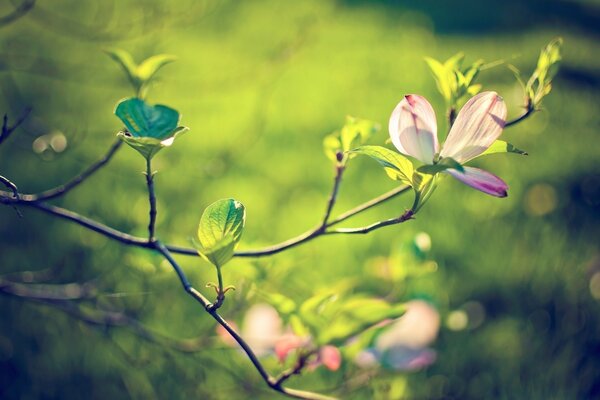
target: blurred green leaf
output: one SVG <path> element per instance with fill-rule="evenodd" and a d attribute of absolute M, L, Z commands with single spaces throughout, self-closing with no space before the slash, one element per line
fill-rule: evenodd
<path fill-rule="evenodd" d="M 224 199 L 215 202 L 206 208 L 200 220 L 198 231 L 198 237 L 199 241 L 197 249 L 201 255 L 216 266 L 222 266 L 233 257 L 234 250 L 241 237 L 245 222 L 245 208 L 241 203 L 233 199 Z"/>
<path fill-rule="evenodd" d="M 413 185 L 412 178 L 414 169 L 412 162 L 399 153 L 384 147 L 380 146 L 367 145 L 356 148 L 350 151 L 351 154 L 360 154 L 369 156 L 375 160 L 387 170 L 392 170 L 394 174 L 387 173 L 391 178 L 412 186 Z"/>
<path fill-rule="evenodd" d="M 538 59 L 537 66 L 526 85 L 526 93 L 529 98 L 533 108 L 537 108 L 541 103 L 543 98 L 551 92 L 552 86 L 552 80 L 558 71 L 562 57 L 561 51 L 563 42 L 562 38 L 556 38 L 543 48 Z"/>
<path fill-rule="evenodd" d="M 317 339 L 318 344 L 324 344 L 341 345 L 349 338 L 358 334 L 370 327 L 384 320 L 389 319 L 397 318 L 404 314 L 405 310 L 405 305 L 391 305 L 382 299 L 371 298 L 353 297 L 343 302 L 337 313 L 328 323 L 325 329 L 321 330 Z"/>
<path fill-rule="evenodd" d="M 348 150 L 366 143 L 371 137 L 375 133 L 380 129 L 380 124 L 369 120 L 356 118 L 347 116 L 345 124 L 339 132 L 335 132 L 330 135 L 326 136 L 323 143 L 325 155 L 331 160 L 337 163 L 342 161 L 337 159 L 338 152 L 343 154 L 344 158 L 348 157 Z"/>
<path fill-rule="evenodd" d="M 135 91 L 137 97 L 143 99 L 147 86 L 151 81 L 155 74 L 164 66 L 176 60 L 175 56 L 164 54 L 155 55 L 148 58 L 143 61 L 137 66 L 130 53 L 124 50 L 116 48 L 108 48 L 103 51 L 121 66 L 125 72 Z"/>
<path fill-rule="evenodd" d="M 295 312 L 297 308 L 296 303 L 291 299 L 281 294 L 277 293 L 267 293 L 261 291 L 260 296 L 268 303 L 275 308 L 282 317 L 286 317 L 291 314 Z"/>
<path fill-rule="evenodd" d="M 172 55 L 164 54 L 158 54 L 150 57 L 140 63 L 136 70 L 136 75 L 141 81 L 146 82 L 150 80 L 158 71 L 160 69 L 164 66 L 175 61 L 178 58 Z"/>
<path fill-rule="evenodd" d="M 337 156 L 338 152 L 341 152 L 342 146 L 339 138 L 339 134 L 334 134 L 329 135 L 324 138 L 323 143 L 324 152 L 327 158 L 336 163 L 338 162 Z"/>

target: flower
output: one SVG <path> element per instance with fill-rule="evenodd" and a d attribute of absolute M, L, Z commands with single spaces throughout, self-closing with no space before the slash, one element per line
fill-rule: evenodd
<path fill-rule="evenodd" d="M 421 369 L 434 363 L 436 359 L 436 352 L 428 347 L 432 343 L 436 340 L 440 327 L 440 316 L 438 311 L 430 304 L 422 300 L 414 300 L 406 303 L 407 311 L 403 316 L 382 326 L 382 330 L 376 337 L 371 347 L 361 351 L 353 361 L 362 368 L 370 368 L 379 365 L 389 369 L 403 371 L 413 371 Z"/>
<path fill-rule="evenodd" d="M 283 321 L 276 310 L 271 305 L 259 303 L 254 305 L 246 312 L 242 326 L 241 335 L 257 356 L 262 357 L 272 354 L 276 355 L 280 363 L 284 363 L 290 354 L 296 350 L 310 352 L 311 357 L 306 364 L 310 370 L 322 365 L 328 369 L 334 371 L 340 368 L 342 361 L 341 352 L 337 347 L 330 345 L 315 346 L 310 336 L 301 337 L 296 334 L 288 327 L 284 327 Z M 236 343 L 222 326 L 217 326 L 217 334 L 226 345 L 233 347 Z M 231 323 L 237 330 L 237 324 Z"/>
<path fill-rule="evenodd" d="M 500 135 L 504 127 L 507 110 L 503 99 L 495 92 L 488 91 L 479 94 L 471 98 L 460 111 L 441 149 L 438 141 L 436 115 L 431 105 L 424 97 L 414 94 L 406 95 L 392 112 L 389 123 L 389 131 L 392 143 L 400 153 L 413 157 L 430 166 L 445 158 L 450 158 L 461 164 L 465 163 L 480 155 L 488 149 Z M 498 197 L 507 197 L 507 184 L 498 177 L 484 170 L 465 166 L 462 171 L 450 167 L 445 171 L 461 182 L 490 195 Z"/>

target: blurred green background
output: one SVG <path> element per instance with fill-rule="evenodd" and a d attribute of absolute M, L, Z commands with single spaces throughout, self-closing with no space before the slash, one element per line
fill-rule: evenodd
<path fill-rule="evenodd" d="M 588 399 L 600 397 L 600 255 L 599 251 L 600 149 L 598 143 L 600 90 L 600 2 L 588 0 L 420 2 L 398 1 L 135 1 L 37 1 L 25 15 L 0 25 L 0 111 L 13 121 L 31 106 L 30 118 L 0 148 L 0 173 L 15 182 L 23 192 L 36 192 L 64 182 L 105 153 L 121 125 L 112 112 L 117 101 L 132 94 L 122 70 L 101 51 L 106 46 L 125 48 L 139 61 L 157 52 L 175 54 L 179 61 L 165 67 L 149 93 L 149 101 L 177 107 L 191 131 L 155 158 L 159 237 L 172 244 L 189 245 L 203 209 L 218 198 L 235 197 L 249 210 L 241 249 L 276 243 L 312 228 L 321 219 L 334 170 L 322 151 L 323 137 L 341 126 L 347 114 L 381 122 L 383 128 L 372 143 L 385 144 L 389 114 L 405 93 L 419 93 L 431 100 L 443 125 L 443 102 L 423 58 L 445 59 L 462 50 L 470 62 L 506 60 L 528 75 L 534 68 L 540 49 L 556 35 L 564 38 L 563 64 L 542 112 L 505 132 L 503 138 L 528 151 L 530 156 L 494 155 L 478 163 L 509 183 L 509 198 L 495 199 L 446 179 L 415 220 L 360 236 L 328 236 L 267 259 L 235 259 L 223 269 L 226 283 L 238 286 L 223 308 L 223 316 L 239 323 L 248 305 L 259 301 L 255 289 L 283 293 L 300 302 L 316 291 L 348 280 L 358 292 L 404 301 L 417 297 L 429 299 L 440 311 L 443 325 L 436 343 L 437 361 L 427 369 L 411 373 L 381 371 L 368 377 L 348 359 L 337 373 L 322 369 L 293 379 L 290 385 L 348 398 L 462 398 Z M 50 283 L 93 282 L 99 293 L 76 303 L 83 307 L 123 312 L 160 334 L 189 340 L 189 353 L 146 341 L 130 329 L 87 325 L 48 305 L 3 294 L 0 298 L 0 398 L 14 399 L 119 398 L 280 398 L 265 387 L 247 359 L 215 338 L 215 324 L 181 288 L 166 262 L 144 250 L 128 248 L 67 222 L 24 207 L 20 219 L 11 207 L 0 207 L 0 271 L 7 278 L 30 280 L 37 274 L 14 274 L 20 271 L 45 271 Z M 132 234 L 145 235 L 147 204 L 143 158 L 124 146 L 111 163 L 86 183 L 55 203 Z M 350 163 L 334 213 L 340 213 L 395 186 L 372 160 L 357 158 Z M 376 264 L 393 253 L 410 252 L 410 242 L 421 231 L 431 236 L 432 248 L 427 257 L 436 263 L 435 272 L 391 280 L 377 273 Z M 521 113 L 523 92 L 506 66 L 484 70 L 478 81 L 505 97 L 511 117 Z M 409 193 L 348 222 L 343 226 L 359 226 L 398 215 L 413 201 Z M 215 279 L 212 267 L 198 258 L 176 257 L 198 288 Z M 9 15 L 20 1 L 1 1 L 0 15 Z M 273 373 L 280 368 L 274 358 L 264 360 Z"/>

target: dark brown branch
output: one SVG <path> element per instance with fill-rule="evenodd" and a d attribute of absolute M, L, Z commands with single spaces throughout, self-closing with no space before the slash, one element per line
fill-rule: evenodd
<path fill-rule="evenodd" d="M 528 118 L 530 116 L 536 111 L 534 107 L 531 105 L 527 105 L 526 107 L 526 111 L 522 114 L 514 119 L 506 122 L 504 127 L 506 128 L 517 124 Z"/>
<path fill-rule="evenodd" d="M 332 191 L 328 200 L 326 209 L 321 225 L 321 230 L 325 230 L 333 208 L 337 199 L 337 196 L 339 188 L 345 168 L 345 165 L 341 164 L 337 164 L 335 168 L 336 172 L 334 178 L 334 182 L 333 186 Z"/>
<path fill-rule="evenodd" d="M 36 208 L 55 216 L 71 221 L 124 244 L 147 248 L 153 248 L 152 244 L 147 239 L 127 234 L 66 209 L 41 202 L 22 199 L 18 200 L 11 198 L 9 193 L 0 191 L 0 203 L 20 205 Z M 356 233 L 337 230 L 324 231 L 320 225 L 300 235 L 275 245 L 256 250 L 247 250 L 235 252 L 234 257 L 260 257 L 272 255 L 302 244 L 325 234 Z M 356 207 L 340 215 L 327 223 L 326 227 L 328 228 L 348 219 L 371 208 L 408 191 L 409 187 L 401 186 Z M 169 252 L 192 256 L 198 256 L 197 250 L 189 248 L 171 245 L 164 245 Z M 379 227 L 391 225 L 389 222 Z"/>
<path fill-rule="evenodd" d="M 46 201 L 62 196 L 79 185 L 110 161 L 114 155 L 122 145 L 122 140 L 117 139 L 111 146 L 105 155 L 87 168 L 80 174 L 74 177 L 66 183 L 51 189 L 35 194 L 20 194 L 19 203 Z M 0 196 L 3 194 L 0 191 Z"/>
<path fill-rule="evenodd" d="M 10 13 L 1 17 L 0 18 L 0 27 L 7 25 L 17 20 L 25 15 L 32 9 L 34 5 L 36 0 L 23 0 L 21 4 L 20 4 Z"/>
<path fill-rule="evenodd" d="M 147 239 L 134 236 L 127 234 L 83 216 L 79 214 L 60 207 L 41 202 L 26 202 L 12 203 L 32 207 L 41 210 L 47 213 L 76 223 L 91 230 L 118 241 L 124 244 L 147 248 L 151 248 L 152 246 Z M 0 203 L 5 199 L 0 197 Z"/>
<path fill-rule="evenodd" d="M 20 194 L 19 194 L 17 186 L 12 182 L 8 179 L 1 175 L 0 176 L 0 183 L 4 184 L 4 185 L 12 191 L 13 196 L 15 200 L 19 200 L 20 198 Z"/>
<path fill-rule="evenodd" d="M 64 184 L 37 194 L 23 195 L 24 200 L 29 201 L 44 201 L 56 198 L 65 194 L 83 182 L 102 167 L 109 162 L 114 155 L 121 146 L 123 142 L 119 139 L 116 139 L 111 146 L 105 155 L 87 168 L 80 174 L 72 178 L 71 180 Z"/>
<path fill-rule="evenodd" d="M 151 242 L 155 241 L 155 226 L 157 213 L 156 202 L 156 198 L 154 188 L 154 182 L 153 178 L 154 174 L 151 169 L 151 159 L 147 157 L 146 169 L 146 173 L 145 173 L 148 191 L 149 201 L 149 209 L 148 240 Z"/>

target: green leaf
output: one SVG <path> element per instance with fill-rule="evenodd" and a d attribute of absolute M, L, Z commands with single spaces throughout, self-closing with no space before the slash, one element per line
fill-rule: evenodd
<path fill-rule="evenodd" d="M 392 319 L 397 318 L 404 314 L 406 309 L 404 305 L 391 305 L 383 300 L 372 298 L 353 297 L 343 302 L 343 304 L 327 325 L 326 329 L 322 329 L 319 333 L 317 340 L 318 344 L 327 344 L 338 345 L 342 344 L 349 338 L 362 332 L 366 329 L 386 319 Z"/>
<path fill-rule="evenodd" d="M 452 98 L 452 92 L 449 80 L 452 78 L 449 74 L 448 69 L 442 64 L 438 61 L 432 58 L 426 57 L 425 56 L 425 60 L 429 67 L 435 79 L 438 90 L 442 95 L 447 102 L 450 102 Z"/>
<path fill-rule="evenodd" d="M 285 317 L 295 312 L 297 308 L 296 303 L 291 299 L 281 294 L 277 293 L 272 293 L 260 292 L 260 296 L 264 298 L 266 302 L 273 306 L 282 317 Z"/>
<path fill-rule="evenodd" d="M 402 182 L 412 186 L 413 164 L 405 157 L 397 152 L 381 146 L 368 145 L 359 147 L 350 151 L 351 154 L 360 154 L 369 156 L 375 160 L 388 171 L 391 170 L 394 174 L 387 173 L 391 178 Z"/>
<path fill-rule="evenodd" d="M 537 67 L 526 84 L 526 92 L 531 102 L 534 109 L 540 105 L 544 97 L 549 94 L 552 88 L 552 80 L 556 74 L 560 65 L 562 59 L 561 50 L 563 41 L 561 37 L 552 41 L 546 46 L 542 50 L 538 59 Z"/>
<path fill-rule="evenodd" d="M 372 135 L 380 129 L 378 124 L 372 121 L 347 116 L 345 124 L 340 133 L 340 141 L 342 145 L 342 150 L 347 151 L 365 143 L 370 139 Z"/>
<path fill-rule="evenodd" d="M 141 83 L 138 78 L 136 72 L 137 66 L 129 52 L 116 48 L 108 48 L 103 50 L 109 57 L 115 61 L 122 67 L 131 83 L 137 91 Z"/>
<path fill-rule="evenodd" d="M 452 56 L 444 62 L 444 67 L 448 70 L 460 70 L 462 63 L 464 60 L 465 56 L 464 52 L 459 52 Z"/>
<path fill-rule="evenodd" d="M 332 134 L 325 137 L 323 141 L 323 146 L 324 152 L 327 158 L 334 162 L 338 163 L 337 156 L 338 152 L 342 152 L 342 148 L 339 136 L 335 134 Z"/>
<path fill-rule="evenodd" d="M 334 313 L 339 305 L 340 294 L 328 292 L 319 293 L 309 298 L 302 303 L 299 309 L 299 316 L 305 324 L 310 326 L 313 330 L 318 331 L 325 329 L 331 317 L 332 313 Z"/>
<path fill-rule="evenodd" d="M 496 140 L 487 150 L 483 152 L 480 156 L 498 153 L 513 153 L 523 155 L 528 155 L 528 153 L 524 151 L 517 148 L 511 144 L 507 142 L 500 140 Z"/>
<path fill-rule="evenodd" d="M 421 173 L 433 175 L 448 169 L 455 169 L 461 172 L 464 172 L 464 167 L 459 163 L 455 160 L 450 157 L 445 157 L 435 164 L 431 165 L 423 165 L 416 170 Z"/>
<path fill-rule="evenodd" d="M 131 98 L 120 101 L 115 110 L 115 115 L 121 119 L 133 137 L 149 137 L 159 139 L 165 139 L 172 136 L 174 132 L 178 129 L 179 113 L 175 110 L 169 107 L 162 105 L 151 106 L 139 98 Z"/>
<path fill-rule="evenodd" d="M 169 138 L 163 140 L 149 137 L 134 137 L 127 131 L 120 131 L 117 135 L 120 139 L 136 150 L 147 159 L 151 159 L 163 148 L 171 146 L 175 139 L 180 135 L 188 131 L 189 128 L 182 126 L 178 126 Z"/>
<path fill-rule="evenodd" d="M 233 199 L 223 199 L 212 204 L 206 208 L 200 220 L 198 231 L 198 239 L 197 250 L 202 256 L 215 265 L 220 267 L 232 258 L 234 253 L 235 248 L 241 237 L 245 222 L 245 208 L 241 203 Z"/>
<path fill-rule="evenodd" d="M 164 66 L 175 61 L 178 58 L 172 55 L 164 54 L 158 54 L 150 57 L 140 63 L 136 70 L 136 74 L 139 79 L 144 82 L 151 80 L 158 70 Z"/>

